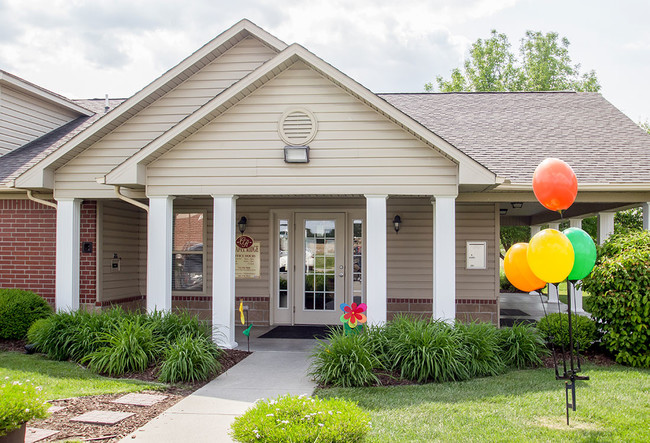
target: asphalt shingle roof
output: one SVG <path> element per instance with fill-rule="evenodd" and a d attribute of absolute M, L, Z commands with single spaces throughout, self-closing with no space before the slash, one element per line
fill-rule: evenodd
<path fill-rule="evenodd" d="M 517 183 L 531 183 L 535 167 L 546 157 L 555 157 L 562 159 L 571 165 L 581 183 L 611 183 L 650 182 L 650 136 L 598 93 L 552 92 L 531 92 L 527 93 L 451 93 L 377 94 L 382 98 L 426 127 L 498 175 Z"/>

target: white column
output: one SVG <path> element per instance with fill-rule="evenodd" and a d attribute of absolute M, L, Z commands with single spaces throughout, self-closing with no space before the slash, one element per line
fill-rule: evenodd
<path fill-rule="evenodd" d="M 645 202 L 640 206 L 642 207 L 643 217 L 643 229 L 646 230 L 650 230 L 650 202 Z"/>
<path fill-rule="evenodd" d="M 571 218 L 573 219 L 569 219 L 569 227 L 573 227 L 577 228 L 582 229 L 582 219 L 580 218 Z"/>
<path fill-rule="evenodd" d="M 366 274 L 367 288 L 367 308 L 368 324 L 375 325 L 385 323 L 387 319 L 387 267 L 386 250 L 387 230 L 386 205 L 387 195 L 365 195 L 366 201 L 366 232 L 367 240 L 366 244 L 367 256 Z"/>
<path fill-rule="evenodd" d="M 549 229 L 552 229 L 559 230 L 559 222 L 552 222 L 554 223 L 549 223 Z"/>
<path fill-rule="evenodd" d="M 56 266 L 55 289 L 55 303 L 57 311 L 73 311 L 79 309 L 79 279 L 80 257 L 80 211 L 81 199 L 67 198 L 57 198 L 56 239 Z"/>
<path fill-rule="evenodd" d="M 531 238 L 535 235 L 541 231 L 541 226 L 539 225 L 533 225 L 530 227 L 531 231 L 531 235 L 530 233 Z"/>
<path fill-rule="evenodd" d="M 548 303 L 557 303 L 559 294 L 558 293 L 557 287 L 553 284 L 549 283 L 548 286 Z"/>
<path fill-rule="evenodd" d="M 213 215 L 214 219 L 212 256 L 213 262 L 212 283 L 212 321 L 213 341 L 222 347 L 231 349 L 237 347 L 235 338 L 235 257 L 236 223 L 236 195 L 213 195 Z"/>
<path fill-rule="evenodd" d="M 173 211 L 173 196 L 151 196 L 149 200 L 147 242 L 147 312 L 172 310 L 172 302 L 171 292 L 172 284 L 172 253 Z"/>
<path fill-rule="evenodd" d="M 615 212 L 602 212 L 597 215 L 598 217 L 597 234 L 598 244 L 601 245 L 613 234 L 614 230 L 614 220 Z"/>
<path fill-rule="evenodd" d="M 451 322 L 455 321 L 455 305 L 456 295 L 455 284 L 456 278 L 455 274 L 456 266 L 455 205 L 455 196 L 436 196 L 432 202 L 433 208 L 433 318 Z"/>
<path fill-rule="evenodd" d="M 582 289 L 575 288 L 575 294 L 574 298 L 575 302 L 575 305 L 573 305 L 573 299 L 572 302 L 572 309 L 576 312 L 584 312 L 582 306 Z M 571 227 L 582 229 L 582 218 L 573 218 L 569 220 L 570 226 Z M 578 283 L 580 282 L 576 282 L 576 284 Z"/>

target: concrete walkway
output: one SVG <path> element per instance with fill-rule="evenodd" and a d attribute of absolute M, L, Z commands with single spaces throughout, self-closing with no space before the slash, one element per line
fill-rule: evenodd
<path fill-rule="evenodd" d="M 269 328 L 253 328 L 250 350 L 254 353 L 203 387 L 179 402 L 141 428 L 121 440 L 121 442 L 159 443 L 215 441 L 222 442 L 232 441 L 228 434 L 230 425 L 236 416 L 241 415 L 259 399 L 276 397 L 285 394 L 306 394 L 311 395 L 316 385 L 308 377 L 310 361 L 309 357 L 317 340 L 274 339 L 259 339 Z M 246 337 L 241 334 L 242 328 L 238 328 L 236 339 L 239 344 L 237 349 L 246 350 Z"/>
<path fill-rule="evenodd" d="M 526 322 L 538 321 L 547 314 L 560 312 L 566 313 L 568 308 L 566 304 L 559 302 L 547 303 L 547 296 L 542 295 L 540 300 L 540 295 L 533 295 L 522 293 L 500 293 L 501 326 L 508 325 L 505 322 L 514 320 Z M 579 315 L 589 316 L 588 312 L 582 311 Z M 522 311 L 525 315 L 518 313 L 515 311 Z"/>

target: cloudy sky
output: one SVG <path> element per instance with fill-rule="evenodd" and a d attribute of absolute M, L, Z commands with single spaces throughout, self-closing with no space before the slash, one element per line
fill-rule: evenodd
<path fill-rule="evenodd" d="M 646 0 L 473 0 L 250 0 L 0 0 L 0 68 L 71 98 L 127 97 L 140 89 L 195 50 L 242 18 L 249 19 L 287 43 L 297 42 L 375 92 L 422 92 L 424 84 L 439 75 L 448 76 L 451 69 L 461 64 L 471 43 L 478 38 L 488 37 L 491 29 L 507 34 L 515 50 L 526 30 L 555 31 L 569 39 L 571 59 L 585 70 L 595 70 L 602 86 L 602 94 L 636 122 L 650 120 L 650 3 Z"/>

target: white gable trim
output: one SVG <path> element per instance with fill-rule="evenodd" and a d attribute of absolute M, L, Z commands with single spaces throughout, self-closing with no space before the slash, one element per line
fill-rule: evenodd
<path fill-rule="evenodd" d="M 185 80 L 198 69 L 195 65 L 215 51 L 222 53 L 247 36 L 254 36 L 266 45 L 279 52 L 287 48 L 286 44 L 249 21 L 245 19 L 239 22 L 215 38 L 110 112 L 104 116 L 94 124 L 37 164 L 16 179 L 16 186 L 23 188 L 48 188 L 53 189 L 54 183 L 52 171 L 57 169 L 74 157 L 139 111 Z"/>
<path fill-rule="evenodd" d="M 210 101 L 119 165 L 105 177 L 105 184 L 132 186 L 144 186 L 146 181 L 145 173 L 146 165 L 214 119 L 235 104 L 297 61 L 302 61 L 321 74 L 381 114 L 385 116 L 451 160 L 459 165 L 460 184 L 478 184 L 493 185 L 497 183 L 496 175 L 414 120 L 316 56 L 298 44 L 293 44 Z"/>

